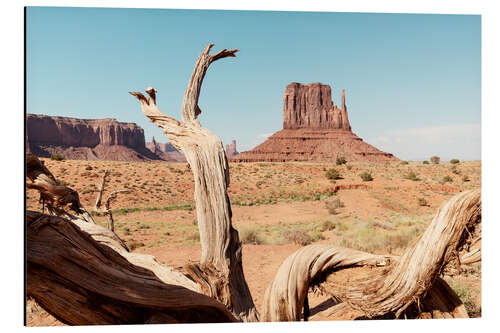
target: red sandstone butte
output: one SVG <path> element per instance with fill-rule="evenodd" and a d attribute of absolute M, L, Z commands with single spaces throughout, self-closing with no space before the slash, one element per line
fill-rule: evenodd
<path fill-rule="evenodd" d="M 354 133 L 349 122 L 345 100 L 345 91 L 342 89 L 340 109 L 332 100 L 330 86 L 319 83 L 303 84 L 293 82 L 286 87 L 283 99 L 283 130 L 276 132 L 264 142 L 251 150 L 243 152 L 230 159 L 236 162 L 256 162 L 260 161 L 277 162 L 298 161 L 335 162 L 337 157 L 343 157 L 348 161 L 363 161 L 376 162 L 399 161 L 394 155 L 384 152 L 365 142 Z"/>
<path fill-rule="evenodd" d="M 236 140 L 232 140 L 232 143 L 230 144 L 226 144 L 226 149 L 225 149 L 227 157 L 230 158 L 238 155 L 239 153 L 236 148 Z"/>
<path fill-rule="evenodd" d="M 145 143 L 144 130 L 134 123 L 123 123 L 111 118 L 101 119 L 83 119 L 33 114 L 26 114 L 27 150 L 40 157 L 49 157 L 53 154 L 61 154 L 67 159 L 90 160 L 135 161 L 161 160 L 161 158 L 146 148 Z"/>

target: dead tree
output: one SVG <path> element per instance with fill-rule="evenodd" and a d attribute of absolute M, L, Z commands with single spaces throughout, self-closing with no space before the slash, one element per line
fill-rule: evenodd
<path fill-rule="evenodd" d="M 105 188 L 106 178 L 109 174 L 109 170 L 105 170 L 102 179 L 95 205 L 94 210 L 98 212 L 102 212 L 106 216 L 108 221 L 107 226 L 108 229 L 114 232 L 114 221 L 112 212 L 111 207 L 111 202 L 116 199 L 119 193 L 125 193 L 130 191 L 128 190 L 116 190 L 112 192 L 108 197 L 105 203 L 104 207 L 101 211 L 101 204 L 103 193 Z"/>
<path fill-rule="evenodd" d="M 235 57 L 236 50 L 222 50 L 215 54 L 209 54 L 213 44 L 209 44 L 203 51 L 197 61 L 183 99 L 182 108 L 182 122 L 163 114 L 156 105 L 156 90 L 150 87 L 145 90 L 150 99 L 138 92 L 130 92 L 140 100 L 142 112 L 164 131 L 173 145 L 184 153 L 194 175 L 195 187 L 195 200 L 202 252 L 200 263 L 185 267 L 190 276 L 201 285 L 204 293 L 219 300 L 231 310 L 235 316 L 245 321 L 258 321 L 258 315 L 243 273 L 241 251 L 241 243 L 237 232 L 232 226 L 232 215 L 227 189 L 229 182 L 229 168 L 222 142 L 218 136 L 201 126 L 197 118 L 201 112 L 198 101 L 203 80 L 207 70 L 214 61 L 228 57 Z"/>
<path fill-rule="evenodd" d="M 201 126 L 197 118 L 201 111 L 198 100 L 204 76 L 209 66 L 218 59 L 235 56 L 236 50 L 224 50 L 210 56 L 211 43 L 203 51 L 197 61 L 182 103 L 182 122 L 163 114 L 156 105 L 156 91 L 152 88 L 145 89 L 149 98 L 138 92 L 130 93 L 140 100 L 142 110 L 149 119 L 163 129 L 174 146 L 185 154 L 194 176 L 196 206 L 202 251 L 200 263 L 186 266 L 182 273 L 159 264 L 150 256 L 130 253 L 115 233 L 79 217 L 84 211 L 72 190 L 59 188 L 54 177 L 34 158 L 28 162 L 29 185 L 48 198 L 53 212 L 60 217 L 28 211 L 28 294 L 58 319 L 70 324 L 93 324 L 234 321 L 258 321 L 259 317 L 243 274 L 241 248 L 238 233 L 232 226 L 232 213 L 227 191 L 229 183 L 229 167 L 221 141 L 217 136 Z M 439 274 L 453 264 L 460 266 L 460 260 L 470 262 L 480 260 L 480 235 L 481 209 L 480 191 L 470 191 L 459 194 L 444 204 L 423 236 L 400 257 L 376 255 L 333 246 L 313 245 L 302 248 L 285 260 L 266 292 L 261 321 L 299 320 L 309 288 L 317 286 L 337 300 L 338 304 L 329 310 L 332 319 L 378 318 L 467 317 L 463 305 Z"/>

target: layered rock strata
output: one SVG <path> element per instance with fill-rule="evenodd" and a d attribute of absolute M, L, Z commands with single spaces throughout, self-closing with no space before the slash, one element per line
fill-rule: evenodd
<path fill-rule="evenodd" d="M 127 161 L 161 160 L 162 159 L 146 148 L 145 143 L 144 130 L 134 123 L 123 123 L 111 118 L 101 119 L 82 119 L 34 114 L 27 114 L 26 121 L 27 143 L 27 149 L 39 157 L 49 157 L 53 154 L 61 154 L 67 159 L 102 160 Z"/>

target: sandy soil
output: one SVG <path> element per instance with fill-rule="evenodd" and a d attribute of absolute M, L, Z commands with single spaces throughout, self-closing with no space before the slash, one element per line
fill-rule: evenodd
<path fill-rule="evenodd" d="M 233 213 L 233 223 L 243 241 L 243 262 L 244 272 L 256 305 L 260 311 L 265 289 L 286 257 L 301 247 L 294 239 L 287 239 L 286 230 L 298 230 L 306 235 L 309 242 L 333 243 L 378 253 L 398 253 L 425 229 L 439 205 L 459 191 L 481 187 L 481 162 L 461 162 L 456 166 L 447 163 L 425 165 L 420 162 L 375 164 L 371 163 L 348 163 L 349 167 L 323 163 L 230 163 L 231 183 L 229 190 Z M 130 188 L 131 193 L 121 194 L 113 205 L 117 233 L 136 252 L 152 254 L 163 264 L 177 268 L 191 261 L 199 260 L 201 250 L 196 222 L 196 212 L 188 205 L 193 203 L 193 186 L 192 175 L 186 163 L 138 163 L 83 161 L 52 161 L 44 158 L 45 165 L 61 180 L 79 192 L 83 205 L 91 210 L 94 204 L 101 177 L 106 168 L 111 171 L 104 199 L 113 190 Z M 481 292 L 480 267 L 451 281 L 480 310 Z M 28 301 L 28 326 L 44 326 L 61 324 L 33 302 Z M 27 209 L 41 210 L 41 205 L 35 192 L 27 191 Z M 340 171 L 342 179 L 331 181 L 324 176 L 331 167 Z M 313 308 L 328 300 L 311 294 L 310 304 Z M 358 175 L 365 171 L 371 172 L 375 180 L 364 182 Z M 249 229 L 259 236 L 257 240 L 246 237 Z M 331 211 L 331 203 L 336 200 L 344 204 Z M 418 180 L 404 179 L 413 170 Z M 96 215 L 96 222 L 104 224 L 105 218 Z M 322 320 L 323 316 L 319 313 L 311 319 Z M 445 176 L 452 177 L 451 182 L 443 181 Z"/>

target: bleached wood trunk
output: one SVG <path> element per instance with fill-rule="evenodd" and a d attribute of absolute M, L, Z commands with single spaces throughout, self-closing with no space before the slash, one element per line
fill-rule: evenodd
<path fill-rule="evenodd" d="M 148 98 L 137 92 L 130 92 L 140 100 L 142 112 L 164 131 L 173 145 L 184 153 L 193 173 L 195 185 L 195 200 L 202 252 L 200 264 L 187 266 L 186 269 L 191 277 L 201 285 L 204 293 L 217 299 L 227 306 L 237 318 L 246 321 L 258 321 L 258 315 L 245 279 L 242 266 L 241 248 L 238 233 L 232 226 L 232 216 L 230 203 L 227 193 L 229 182 L 229 168 L 225 152 L 220 138 L 205 128 L 201 127 L 197 118 L 201 111 L 198 105 L 198 100 L 203 79 L 208 68 L 214 61 L 227 57 L 234 57 L 237 50 L 223 50 L 213 55 L 209 55 L 212 43 L 203 50 L 198 59 L 184 96 L 182 107 L 182 123 L 163 114 L 156 105 L 156 91 L 152 88 L 147 88 Z"/>
<path fill-rule="evenodd" d="M 385 316 L 397 318 L 411 306 L 417 306 L 417 310 L 413 309 L 413 317 L 418 317 L 421 312 L 438 312 L 443 317 L 467 317 L 467 313 L 458 298 L 443 280 L 437 278 L 446 267 L 461 257 L 459 251 L 467 252 L 462 256 L 470 262 L 478 261 L 478 251 L 470 252 L 469 246 L 477 242 L 481 219 L 481 191 L 475 190 L 461 193 L 444 203 L 425 232 L 415 244 L 409 247 L 400 258 L 392 256 L 379 256 L 335 246 L 319 245 L 311 245 L 298 250 L 286 259 L 280 267 L 277 274 L 266 291 L 262 313 L 264 321 L 282 321 L 299 320 L 305 297 L 310 286 L 322 284 L 322 290 L 345 303 L 332 313 L 332 319 L 346 319 L 346 309 L 357 314 L 353 317 L 379 318 Z"/>

